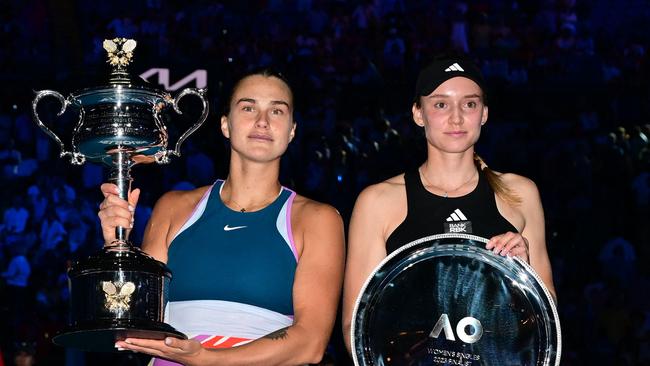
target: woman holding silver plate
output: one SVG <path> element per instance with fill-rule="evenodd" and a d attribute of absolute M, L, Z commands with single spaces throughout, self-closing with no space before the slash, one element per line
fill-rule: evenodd
<path fill-rule="evenodd" d="M 278 180 L 281 156 L 294 136 L 296 125 L 293 119 L 293 96 L 289 85 L 279 74 L 263 71 L 245 76 L 235 86 L 229 101 L 229 109 L 221 118 L 221 132 L 230 140 L 231 154 L 228 178 L 212 185 L 185 192 L 168 192 L 157 202 L 145 233 L 142 249 L 158 260 L 166 263 L 173 274 L 165 321 L 191 338 L 186 340 L 169 337 L 164 340 L 128 339 L 116 342 L 115 347 L 154 355 L 153 365 L 169 365 L 180 363 L 187 365 L 295 365 L 319 362 L 327 345 L 335 319 L 344 267 L 344 237 L 341 217 L 333 207 L 307 199 L 282 186 Z M 128 202 L 117 197 L 116 185 L 104 184 L 101 189 L 105 197 L 99 213 L 106 243 L 114 241 L 116 226 L 132 227 L 133 213 L 139 194 L 137 189 L 131 192 Z"/>
<path fill-rule="evenodd" d="M 488 119 L 488 108 L 483 78 L 477 66 L 463 57 L 441 56 L 420 72 L 416 85 L 416 94 L 412 109 L 414 123 L 423 128 L 427 142 L 427 160 L 416 170 L 405 173 L 368 187 L 359 195 L 351 217 L 343 300 L 343 329 L 347 347 L 350 351 L 350 335 L 355 304 L 365 282 L 382 260 L 405 244 L 433 234 L 450 233 L 470 234 L 490 239 L 485 248 L 503 256 L 516 256 L 531 265 L 554 296 L 551 267 L 546 247 L 543 209 L 536 185 L 530 179 L 511 173 L 500 173 L 490 170 L 475 152 L 474 147 L 480 135 L 481 129 Z"/>

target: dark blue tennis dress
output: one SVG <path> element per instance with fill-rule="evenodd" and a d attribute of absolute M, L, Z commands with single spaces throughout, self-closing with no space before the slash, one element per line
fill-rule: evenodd
<path fill-rule="evenodd" d="M 187 221 L 172 240 L 168 253 L 168 266 L 173 273 L 169 296 L 170 301 L 166 310 L 166 322 L 185 334 L 202 342 L 205 348 L 220 348 L 241 345 L 293 324 L 292 288 L 298 259 L 291 228 L 291 209 L 296 193 L 283 187 L 274 201 L 262 210 L 251 212 L 241 212 L 230 209 L 222 202 L 220 194 L 224 181 L 218 180 L 204 195 Z M 173 365 L 163 360 L 155 360 L 154 365 Z"/>

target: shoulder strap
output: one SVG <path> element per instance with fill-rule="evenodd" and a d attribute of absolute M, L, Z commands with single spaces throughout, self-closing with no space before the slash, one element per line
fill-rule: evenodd
<path fill-rule="evenodd" d="M 417 168 L 406 170 L 404 177 L 405 185 L 407 200 L 407 217 L 417 206 L 418 198 L 422 195 L 418 194 L 421 191 L 417 188 L 422 185 Z"/>

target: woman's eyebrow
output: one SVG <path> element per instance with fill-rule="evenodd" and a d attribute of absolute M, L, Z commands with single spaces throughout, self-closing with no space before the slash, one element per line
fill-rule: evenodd
<path fill-rule="evenodd" d="M 274 100 L 269 103 L 272 105 L 284 105 L 288 108 L 290 109 L 290 107 L 289 103 L 283 100 Z M 238 104 L 244 102 L 255 104 L 258 102 L 255 99 L 251 98 L 241 98 L 235 103 Z"/>
<path fill-rule="evenodd" d="M 465 98 L 481 98 L 481 95 L 474 93 L 475 94 L 470 94 L 463 97 Z"/>
<path fill-rule="evenodd" d="M 448 98 L 452 97 L 450 95 L 442 94 L 433 94 L 426 97 L 431 98 Z M 481 95 L 474 93 L 472 94 L 471 94 L 463 96 L 463 98 L 481 98 Z"/>
<path fill-rule="evenodd" d="M 238 104 L 242 102 L 247 102 L 255 104 L 256 102 L 256 100 L 252 98 L 241 98 L 235 103 Z"/>
<path fill-rule="evenodd" d="M 284 105 L 288 108 L 290 109 L 290 106 L 288 102 L 281 100 L 274 100 L 276 101 L 271 101 L 271 104 L 274 105 Z"/>

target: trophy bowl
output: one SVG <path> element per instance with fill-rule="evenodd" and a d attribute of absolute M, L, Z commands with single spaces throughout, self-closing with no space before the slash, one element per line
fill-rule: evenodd
<path fill-rule="evenodd" d="M 354 365 L 516 365 L 559 366 L 561 351 L 561 338 L 559 318 L 553 299 L 539 277 L 529 265 L 515 257 L 501 257 L 484 248 L 488 239 L 464 234 L 441 234 L 418 239 L 390 254 L 373 272 L 362 289 L 354 309 L 351 334 Z"/>
<path fill-rule="evenodd" d="M 142 79 L 132 77 L 125 69 L 130 62 L 136 45 L 135 40 L 117 38 L 104 41 L 103 45 L 108 54 L 108 62 L 112 67 L 108 84 L 84 89 L 72 93 L 67 97 L 53 90 L 38 91 L 32 103 L 34 120 L 41 129 L 60 145 L 60 157 L 69 157 L 72 164 L 81 165 L 87 161 L 107 165 L 110 169 L 108 180 L 117 185 L 120 198 L 127 199 L 132 180 L 130 170 L 136 164 L 149 163 L 168 164 L 171 156 L 180 156 L 181 146 L 185 139 L 203 124 L 208 114 L 208 104 L 204 96 L 205 89 L 185 88 L 174 98 L 167 92 L 153 87 Z M 70 293 L 70 314 L 68 326 L 53 338 L 54 344 L 90 351 L 115 352 L 115 341 L 131 337 L 161 339 L 168 337 L 188 338 L 163 321 L 172 275 L 166 265 L 143 252 L 128 241 L 125 228 L 117 227 L 115 240 L 95 255 L 75 263 L 68 272 Z M 77 112 L 78 120 L 71 137 L 71 149 L 67 150 L 61 139 L 40 120 L 37 107 L 42 98 L 56 98 L 61 105 L 58 115 L 62 114 L 69 108 Z M 168 139 L 165 116 L 171 111 L 182 114 L 178 102 L 187 95 L 198 97 L 202 104 L 201 116 L 179 138 L 173 150 L 167 149 Z"/>
<path fill-rule="evenodd" d="M 72 95 L 71 100 L 73 107 L 84 110 L 84 123 L 77 127 L 73 135 L 73 144 L 78 147 L 78 151 L 91 161 L 98 161 L 111 158 L 107 151 L 117 146 L 125 148 L 131 147 L 130 154 L 145 157 L 153 157 L 162 152 L 167 144 L 167 133 L 160 116 L 164 107 L 168 106 L 169 96 L 165 93 L 150 89 L 146 86 L 130 83 L 129 85 L 113 84 L 109 88 L 101 87 L 88 89 Z"/>

